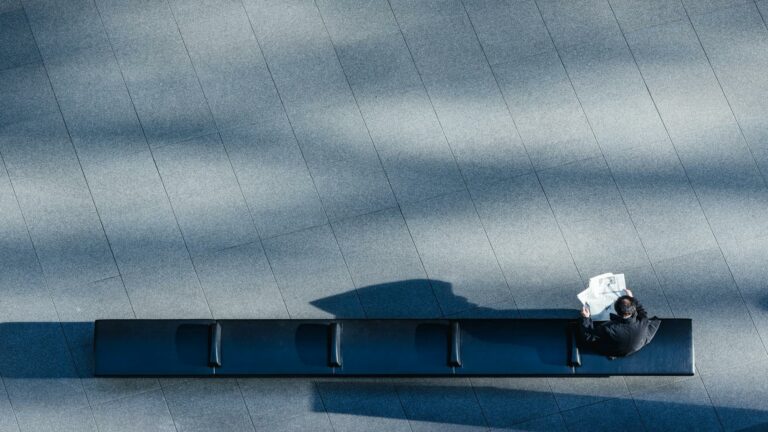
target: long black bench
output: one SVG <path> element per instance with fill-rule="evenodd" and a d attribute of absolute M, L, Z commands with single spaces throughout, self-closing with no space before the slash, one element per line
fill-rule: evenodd
<path fill-rule="evenodd" d="M 94 325 L 95 375 L 100 376 L 363 376 L 599 376 L 622 375 L 692 375 L 694 371 L 694 351 L 691 319 L 664 319 L 652 343 L 629 357 L 611 359 L 578 346 L 575 335 L 574 321 L 565 319 L 418 319 L 325 319 L 321 320 L 97 320 Z"/>

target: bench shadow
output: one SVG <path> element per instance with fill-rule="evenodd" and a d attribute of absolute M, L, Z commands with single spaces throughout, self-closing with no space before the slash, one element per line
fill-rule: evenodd
<path fill-rule="evenodd" d="M 365 286 L 346 292 L 311 301 L 310 304 L 334 316 L 345 317 L 346 309 L 343 305 L 351 293 L 357 295 L 367 318 L 530 318 L 577 318 L 579 313 L 575 304 L 573 309 L 561 308 L 523 309 L 510 308 L 506 301 L 502 300 L 495 304 L 499 307 L 480 305 L 472 302 L 465 297 L 455 293 L 452 283 L 440 280 L 419 278 L 395 281 Z M 448 307 L 452 312 L 447 314 L 442 311 Z"/>
<path fill-rule="evenodd" d="M 0 372 L 4 377 L 27 378 L 93 378 L 93 322 L 0 322 Z M 364 304 L 375 305 L 367 318 L 417 318 L 421 319 L 440 318 L 575 318 L 579 315 L 577 309 L 539 309 L 519 310 L 511 308 L 496 308 L 474 304 L 466 298 L 453 293 L 452 284 L 441 280 L 410 279 L 366 286 L 357 289 L 356 294 Z M 338 308 L 351 293 L 347 292 L 319 299 L 311 302 L 316 307 L 329 314 L 336 316 L 344 316 L 344 309 Z M 441 293 L 439 297 L 450 302 L 458 312 L 447 317 L 442 314 L 436 304 L 435 290 Z"/>
<path fill-rule="evenodd" d="M 556 400 L 567 401 L 572 408 L 563 409 L 563 417 L 566 423 L 577 430 L 615 430 L 615 417 L 608 412 L 621 416 L 623 429 L 644 429 L 652 423 L 652 429 L 677 430 L 683 426 L 687 430 L 708 430 L 713 427 L 719 428 L 720 419 L 726 419 L 727 423 L 741 425 L 731 429 L 748 432 L 768 430 L 768 410 L 712 405 L 703 400 L 701 404 L 695 402 L 668 400 L 662 388 L 638 395 L 634 399 L 628 394 L 608 398 L 577 393 L 549 391 L 545 381 L 541 390 L 531 389 L 530 379 L 494 379 L 493 385 L 486 379 L 473 379 L 471 386 L 468 382 L 441 378 L 427 381 L 419 380 L 397 379 L 375 382 L 347 379 L 318 382 L 316 397 L 318 401 L 316 410 L 346 416 L 375 417 L 422 423 L 447 424 L 484 428 L 535 431 L 559 430 L 553 422 L 541 421 L 558 413 L 560 409 Z M 689 387 L 682 381 L 671 386 Z M 654 391 L 659 392 L 659 400 L 655 400 Z M 561 420 L 553 419 L 556 424 Z"/>

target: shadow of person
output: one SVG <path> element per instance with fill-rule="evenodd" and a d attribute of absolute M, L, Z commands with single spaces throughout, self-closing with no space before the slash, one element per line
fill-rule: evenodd
<path fill-rule="evenodd" d="M 363 309 L 366 318 L 441 318 L 445 317 L 468 318 L 563 318 L 574 319 L 578 317 L 578 309 L 554 308 L 528 309 L 519 309 L 511 302 L 505 301 L 492 305 L 479 305 L 462 296 L 455 294 L 451 283 L 442 280 L 420 279 L 407 279 L 360 287 L 355 290 Z M 338 294 L 311 301 L 312 305 L 335 316 L 345 316 L 345 301 L 352 291 Z"/>

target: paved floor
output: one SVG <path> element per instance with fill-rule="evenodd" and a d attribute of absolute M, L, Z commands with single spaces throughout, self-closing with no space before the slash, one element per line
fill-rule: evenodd
<path fill-rule="evenodd" d="M 768 430 L 768 6 L 768 0 L 463 0 L 322 0 L 312 1 L 208 0 L 0 0 L 0 373 L 0 430 L 4 431 L 425 430 L 705 430 Z M 97 318 L 197 317 L 454 316 L 574 316 L 575 294 L 592 275 L 607 271 L 625 272 L 630 286 L 656 315 L 694 318 L 698 375 L 688 378 L 397 380 L 215 380 L 93 379 L 90 322 Z"/>

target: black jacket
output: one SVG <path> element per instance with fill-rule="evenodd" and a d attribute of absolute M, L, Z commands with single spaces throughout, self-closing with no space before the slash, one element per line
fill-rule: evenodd
<path fill-rule="evenodd" d="M 607 356 L 625 356 L 636 352 L 651 341 L 660 325 L 660 320 L 655 317 L 649 319 L 645 310 L 639 302 L 635 299 L 636 313 L 628 318 L 623 318 L 611 313 L 609 321 L 594 323 L 591 318 L 582 317 L 580 328 L 580 332 L 583 342 L 596 351 Z"/>

